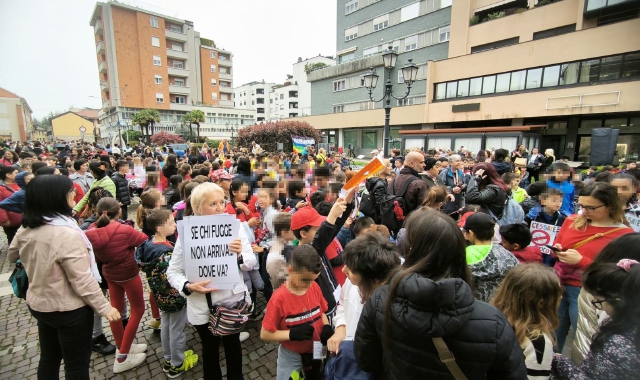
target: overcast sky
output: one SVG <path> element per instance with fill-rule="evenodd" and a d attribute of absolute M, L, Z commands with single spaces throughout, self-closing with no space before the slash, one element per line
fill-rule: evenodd
<path fill-rule="evenodd" d="M 96 1 L 86 0 L 0 0 L 0 86 L 25 98 L 38 119 L 52 111 L 66 111 L 70 106 L 99 108 L 101 104 L 93 29 L 89 23 Z M 336 0 L 147 0 L 138 4 L 159 7 L 157 11 L 175 17 L 192 21 L 202 37 L 213 39 L 218 47 L 232 51 L 234 55 L 234 87 L 256 80 L 279 83 L 286 79 L 298 57 L 310 58 L 319 54 L 334 56 L 336 47 Z M 122 2 L 134 5 L 135 1 L 123 0 Z"/>

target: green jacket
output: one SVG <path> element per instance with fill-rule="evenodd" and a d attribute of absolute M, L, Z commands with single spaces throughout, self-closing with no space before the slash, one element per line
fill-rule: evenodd
<path fill-rule="evenodd" d="M 89 195 L 91 190 L 95 188 L 100 187 L 108 191 L 115 199 L 116 195 L 116 187 L 114 183 L 110 177 L 106 176 L 99 180 L 94 181 L 90 188 L 90 191 L 85 194 L 84 196 L 73 209 L 75 211 L 79 213 L 83 210 L 87 203 Z"/>
<path fill-rule="evenodd" d="M 525 189 L 518 187 L 514 192 L 512 189 L 512 195 L 514 200 L 518 203 L 522 203 L 526 197 L 527 193 Z"/>

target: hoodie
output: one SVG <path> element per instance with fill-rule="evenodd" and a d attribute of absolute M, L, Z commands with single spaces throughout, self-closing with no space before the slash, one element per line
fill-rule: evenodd
<path fill-rule="evenodd" d="M 521 263 L 537 262 L 542 263 L 543 261 L 543 256 L 541 251 L 539 247 L 535 246 L 527 246 L 520 250 L 510 251 L 518 260 Z"/>
<path fill-rule="evenodd" d="M 136 249 L 134 257 L 140 268 L 146 274 L 151 291 L 158 304 L 158 306 L 161 311 L 170 313 L 182 310 L 186 305 L 186 298 L 182 297 L 177 289 L 173 288 L 166 279 L 166 271 L 169 265 L 173 251 L 173 246 L 170 242 L 164 243 L 155 243 L 151 237 L 150 239 Z"/>
<path fill-rule="evenodd" d="M 548 180 L 546 185 L 550 188 L 561 190 L 563 194 L 563 199 L 560 211 L 566 215 L 572 215 L 574 212 L 574 198 L 575 188 L 572 183 L 568 181 L 558 182 L 552 180 Z"/>
<path fill-rule="evenodd" d="M 491 245 L 471 245 L 466 248 L 466 253 L 467 263 L 475 279 L 477 298 L 482 301 L 489 302 L 509 270 L 517 266 L 519 263 L 516 257 L 509 251 L 499 244 L 493 244 Z"/>
<path fill-rule="evenodd" d="M 16 184 L 20 185 L 20 190 L 13 193 L 10 197 L 3 200 L 0 204 L 0 208 L 10 212 L 17 213 L 24 213 L 26 190 L 26 184 L 24 178 L 27 174 L 32 174 L 29 172 L 21 172 L 16 175 Z"/>
<path fill-rule="evenodd" d="M 495 161 L 492 163 L 495 168 L 497 172 L 500 176 L 506 173 L 512 172 L 512 167 L 509 163 L 502 161 L 503 162 Z"/>

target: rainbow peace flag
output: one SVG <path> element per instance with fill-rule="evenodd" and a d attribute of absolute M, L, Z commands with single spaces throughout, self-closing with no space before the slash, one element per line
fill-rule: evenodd
<path fill-rule="evenodd" d="M 310 145 L 315 145 L 315 141 L 313 138 L 300 136 L 292 135 L 292 141 L 293 151 L 298 154 L 306 154 L 306 147 Z"/>

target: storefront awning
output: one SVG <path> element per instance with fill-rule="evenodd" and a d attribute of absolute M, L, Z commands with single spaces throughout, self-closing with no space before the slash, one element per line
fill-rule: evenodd
<path fill-rule="evenodd" d="M 512 126 L 494 127 L 482 127 L 460 128 L 433 129 L 413 130 L 400 130 L 399 134 L 404 136 L 417 135 L 442 134 L 457 134 L 480 133 L 503 132 L 501 133 L 518 132 L 524 132 L 537 131 L 547 126 L 546 123 L 542 125 Z"/>

